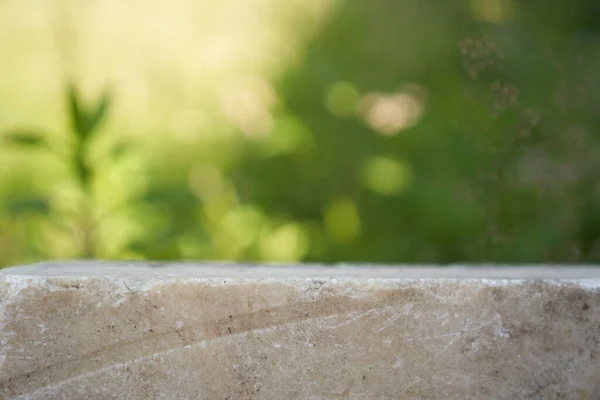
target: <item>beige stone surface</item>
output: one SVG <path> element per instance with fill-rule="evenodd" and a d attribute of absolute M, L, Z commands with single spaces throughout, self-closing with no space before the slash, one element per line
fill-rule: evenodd
<path fill-rule="evenodd" d="M 458 399 L 599 399 L 600 395 L 600 270 L 593 268 L 424 268 L 317 267 L 295 267 L 219 265 L 67 262 L 51 263 L 0 270 L 0 399 Z"/>

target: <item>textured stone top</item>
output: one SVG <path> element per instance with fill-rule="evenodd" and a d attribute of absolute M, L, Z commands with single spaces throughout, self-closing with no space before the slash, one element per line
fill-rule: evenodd
<path fill-rule="evenodd" d="M 570 280 L 585 281 L 588 285 L 600 287 L 600 268 L 571 265 L 495 265 L 491 264 L 438 266 L 432 265 L 397 265 L 343 264 L 329 265 L 307 264 L 290 265 L 272 264 L 245 264 L 213 262 L 198 263 L 190 262 L 177 263 L 173 262 L 115 261 L 55 261 L 1 269 L 0 274 L 52 277 L 61 276 L 107 276 L 121 276 L 125 275 L 212 278 L 244 278 L 253 279 L 276 278 L 349 278 L 376 279 L 452 279 L 521 280 Z"/>
<path fill-rule="evenodd" d="M 295 265 L 251 265 L 212 263 L 175 263 L 66 261 L 52 262 L 0 270 L 0 399 L 38 400 L 51 399 L 246 399 L 250 400 L 417 399 L 594 399 L 600 391 L 600 269 L 592 267 L 559 266 L 451 266 Z"/>

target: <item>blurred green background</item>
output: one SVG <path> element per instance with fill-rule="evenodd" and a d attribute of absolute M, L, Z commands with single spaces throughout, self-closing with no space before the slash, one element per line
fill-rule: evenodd
<path fill-rule="evenodd" d="M 139 1 L 1 0 L 0 5 L 0 267 L 49 259 L 80 258 L 179 260 L 185 259 L 296 262 L 594 262 L 600 260 L 600 3 L 589 1 L 466 0 L 450 2 L 427 0 L 305 0 Z"/>

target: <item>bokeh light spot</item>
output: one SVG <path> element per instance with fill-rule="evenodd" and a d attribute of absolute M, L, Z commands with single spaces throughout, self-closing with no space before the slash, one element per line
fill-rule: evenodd
<path fill-rule="evenodd" d="M 291 115 L 287 114 L 276 118 L 274 126 L 268 138 L 264 143 L 264 151 L 266 156 L 270 156 L 295 153 L 307 151 L 314 148 L 314 142 L 312 134 L 308 128 L 304 125 L 302 121 Z"/>
<path fill-rule="evenodd" d="M 199 163 L 192 167 L 189 174 L 189 186 L 191 191 L 202 200 L 203 204 L 204 213 L 208 221 L 218 222 L 233 208 L 238 206 L 239 201 L 234 187 L 229 180 L 225 179 L 221 171 L 213 164 L 204 162 L 205 163 Z"/>
<path fill-rule="evenodd" d="M 423 113 L 423 103 L 421 98 L 415 94 L 407 92 L 399 92 L 392 95 L 388 95 L 380 93 L 370 93 L 364 96 L 361 100 L 361 113 L 363 118 L 371 128 L 381 133 L 381 134 L 390 136 L 396 134 L 400 131 L 415 125 Z"/>
<path fill-rule="evenodd" d="M 509 21 L 514 13 L 514 4 L 512 0 L 471 0 L 471 9 L 473 17 L 476 19 L 492 23 L 501 24 Z"/>
<path fill-rule="evenodd" d="M 267 133 L 272 123 L 271 109 L 277 101 L 275 93 L 270 83 L 263 76 L 254 76 L 245 80 L 238 81 L 222 90 L 219 97 L 222 112 L 230 119 L 232 120 L 246 137 L 251 138 L 261 137 Z"/>
<path fill-rule="evenodd" d="M 243 206 L 232 210 L 221 220 L 220 229 L 233 240 L 242 248 L 247 248 L 253 244 L 259 233 L 264 221 L 264 216 L 257 208 L 250 206 Z"/>
<path fill-rule="evenodd" d="M 358 91 L 352 83 L 342 81 L 333 84 L 327 89 L 325 97 L 325 106 L 332 114 L 338 117 L 350 117 L 354 115 L 356 111 L 360 96 Z"/>
<path fill-rule="evenodd" d="M 406 189 L 412 177 L 411 171 L 408 165 L 398 160 L 384 157 L 375 157 L 368 160 L 364 165 L 362 170 L 363 176 L 363 182 L 365 187 L 378 194 L 385 196 L 396 195 Z"/>
<path fill-rule="evenodd" d="M 332 202 L 324 211 L 324 221 L 327 234 L 335 240 L 342 242 L 348 242 L 354 240 L 360 234 L 361 224 L 360 217 L 355 202 L 349 198 L 339 198 Z"/>
<path fill-rule="evenodd" d="M 259 247 L 260 253 L 263 260 L 273 261 L 292 262 L 300 260 L 307 252 L 309 248 L 309 236 L 307 231 L 299 225 L 294 223 L 288 223 L 274 229 L 268 229 L 262 232 Z"/>

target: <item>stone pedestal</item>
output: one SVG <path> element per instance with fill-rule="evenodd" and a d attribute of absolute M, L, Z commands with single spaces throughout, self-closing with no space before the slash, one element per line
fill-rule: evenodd
<path fill-rule="evenodd" d="M 74 262 L 50 263 L 0 270 L 0 398 L 5 399 L 476 399 L 594 399 L 600 397 L 600 270 L 592 268 L 422 268 L 349 266 L 333 267 L 304 266 L 292 267 L 227 265 Z"/>

